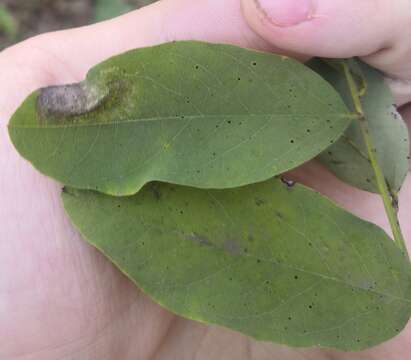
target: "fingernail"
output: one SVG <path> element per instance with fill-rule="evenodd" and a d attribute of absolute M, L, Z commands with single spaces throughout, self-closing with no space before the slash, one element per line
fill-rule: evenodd
<path fill-rule="evenodd" d="M 314 5 L 313 0 L 253 0 L 256 2 L 257 6 L 266 19 L 276 26 L 285 27 L 293 26 L 309 20 L 313 17 L 314 9 Z"/>

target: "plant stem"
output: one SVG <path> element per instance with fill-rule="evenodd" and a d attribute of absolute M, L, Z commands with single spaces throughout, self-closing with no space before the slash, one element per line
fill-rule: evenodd
<path fill-rule="evenodd" d="M 358 115 L 358 119 L 361 131 L 367 150 L 369 159 L 374 171 L 378 189 L 383 201 L 385 210 L 390 224 L 395 243 L 399 247 L 406 257 L 409 257 L 398 219 L 396 205 L 397 200 L 392 196 L 388 188 L 386 180 L 377 160 L 376 153 L 376 148 L 369 130 L 367 119 L 364 113 L 360 97 L 359 90 L 351 72 L 350 68 L 346 61 L 342 61 L 341 64 L 349 87 L 355 110 Z"/>

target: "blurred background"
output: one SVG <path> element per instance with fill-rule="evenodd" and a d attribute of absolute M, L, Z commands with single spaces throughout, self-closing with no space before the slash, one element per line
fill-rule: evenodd
<path fill-rule="evenodd" d="M 63 29 L 85 25 L 108 19 L 149 4 L 157 0 L 0 0 L 0 50 L 17 42 L 38 34 L 45 32 Z"/>

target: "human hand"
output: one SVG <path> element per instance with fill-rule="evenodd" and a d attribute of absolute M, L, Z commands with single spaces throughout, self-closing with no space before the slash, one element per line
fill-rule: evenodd
<path fill-rule="evenodd" d="M 347 0 L 319 1 L 311 20 L 292 27 L 274 26 L 261 15 L 253 0 L 243 0 L 244 17 L 239 0 L 164 0 L 159 3 L 114 20 L 89 27 L 39 36 L 0 53 L 1 82 L 0 87 L 0 187 L 0 360 L 94 359 L 236 359 L 404 359 L 411 350 L 411 326 L 395 339 L 368 351 L 353 355 L 318 349 L 300 350 L 253 341 L 239 334 L 216 327 L 210 327 L 179 318 L 160 308 L 140 292 L 95 250 L 82 241 L 65 216 L 59 200 L 60 186 L 36 172 L 28 163 L 19 157 L 8 139 L 6 124 L 11 115 L 25 97 L 36 88 L 82 80 L 90 67 L 106 58 L 129 49 L 175 40 L 192 39 L 228 43 L 270 51 L 280 51 L 299 56 L 311 55 L 349 57 L 357 54 L 391 76 L 404 80 L 411 79 L 411 49 L 409 23 L 411 19 L 411 9 L 407 0 L 397 0 L 394 4 L 388 0 Z M 380 200 L 377 196 L 353 189 L 343 184 L 316 164 L 310 164 L 293 173 L 296 178 L 328 195 L 353 212 L 389 229 Z M 411 180 L 409 176 L 401 193 L 402 219 L 411 213 Z M 287 2 L 278 0 L 279 12 L 284 18 L 276 23 L 285 24 L 285 20 L 295 22 L 293 15 L 303 14 L 302 7 L 290 6 L 291 13 L 286 14 Z M 411 90 L 397 82 L 395 86 L 399 104 L 411 100 Z M 406 238 L 411 239 L 411 223 L 403 221 L 403 228 Z"/>

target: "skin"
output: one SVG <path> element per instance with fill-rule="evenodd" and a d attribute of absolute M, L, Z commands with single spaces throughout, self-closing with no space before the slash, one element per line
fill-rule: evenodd
<path fill-rule="evenodd" d="M 411 351 L 411 326 L 407 327 L 398 337 L 370 350 L 354 354 L 342 353 L 325 349 L 294 349 L 267 343 L 259 343 L 226 329 L 206 326 L 179 318 L 162 309 L 145 296 L 96 251 L 84 242 L 70 224 L 59 201 L 60 185 L 36 172 L 26 161 L 20 158 L 10 143 L 7 132 L 7 122 L 13 112 L 31 91 L 40 87 L 81 81 L 89 68 L 106 58 L 129 49 L 175 40 L 192 39 L 230 43 L 247 47 L 280 52 L 304 58 L 314 55 L 341 57 L 358 55 L 396 80 L 391 82 L 399 105 L 411 100 L 411 92 L 404 84 L 411 79 L 411 50 L 410 35 L 411 8 L 408 0 L 396 0 L 395 5 L 389 0 L 347 0 L 317 1 L 311 18 L 295 26 L 295 18 L 306 12 L 291 13 L 296 6 L 280 10 L 282 21 L 272 22 L 253 0 L 164 0 L 159 3 L 114 20 L 89 27 L 39 36 L 0 53 L 1 80 L 0 85 L 0 240 L 0 359 L 11 360 L 92 359 L 179 359 L 285 359 L 375 359 L 406 359 Z M 353 189 L 343 184 L 317 164 L 311 163 L 294 172 L 294 178 L 315 188 L 334 199 L 352 212 L 389 230 L 380 199 L 376 196 Z M 411 177 L 408 177 L 401 193 L 401 220 L 405 237 L 411 240 L 411 222 L 406 220 L 411 212 Z M 402 108 L 405 119 L 411 119 L 411 108 Z M 286 26 L 291 18 L 293 26 Z"/>

